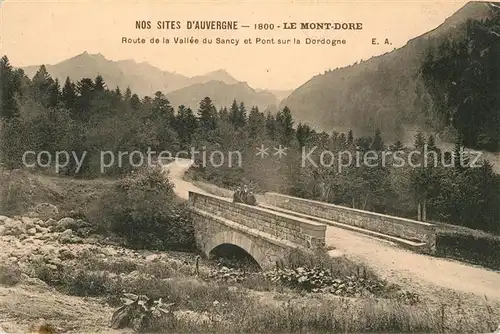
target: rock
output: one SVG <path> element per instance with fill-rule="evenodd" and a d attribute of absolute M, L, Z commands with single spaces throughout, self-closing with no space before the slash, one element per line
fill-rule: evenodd
<path fill-rule="evenodd" d="M 53 238 L 52 235 L 51 235 L 47 233 L 42 233 L 44 234 L 36 234 L 35 237 L 36 238 L 40 240 L 49 240 Z"/>
<path fill-rule="evenodd" d="M 209 316 L 204 314 L 188 310 L 180 310 L 174 312 L 175 317 L 179 320 L 185 321 L 199 327 L 208 325 L 212 323 L 212 321 Z"/>
<path fill-rule="evenodd" d="M 76 220 L 72 218 L 68 217 L 66 217 L 59 220 L 56 225 L 58 231 L 63 231 L 68 229 L 72 229 L 76 227 Z"/>
<path fill-rule="evenodd" d="M 60 243 L 68 243 L 73 235 L 73 231 L 71 229 L 67 229 L 59 235 L 58 239 Z"/>
<path fill-rule="evenodd" d="M 30 238 L 23 240 L 23 243 L 26 244 L 34 244 L 34 240 Z"/>
<path fill-rule="evenodd" d="M 39 226 L 41 225 L 36 225 L 35 227 L 36 231 L 43 234 L 44 233 L 48 233 L 49 229 L 45 227 Z"/>
<path fill-rule="evenodd" d="M 344 255 L 341 251 L 335 249 L 333 250 L 328 251 L 328 254 L 332 257 L 336 258 L 341 257 Z"/>
<path fill-rule="evenodd" d="M 3 236 L 5 233 L 6 228 L 4 226 L 0 225 L 0 236 Z"/>
<path fill-rule="evenodd" d="M 21 283 L 25 285 L 37 286 L 38 287 L 48 288 L 49 286 L 47 283 L 37 278 L 31 277 L 23 273 L 22 275 L 21 273 Z"/>
<path fill-rule="evenodd" d="M 26 233 L 26 229 L 21 221 L 8 218 L 4 223 L 5 230 L 4 231 L 4 235 L 9 235 L 18 236 Z"/>
<path fill-rule="evenodd" d="M 31 333 L 43 333 L 50 334 L 55 333 L 59 330 L 43 319 L 39 319 L 38 321 L 31 325 L 30 330 Z"/>
<path fill-rule="evenodd" d="M 81 219 L 77 219 L 76 222 L 77 229 L 78 228 L 87 228 L 93 226 L 88 222 L 86 221 Z"/>
<path fill-rule="evenodd" d="M 8 217 L 0 215 L 0 223 L 3 223 L 6 219 L 7 221 Z"/>
<path fill-rule="evenodd" d="M 28 235 L 32 235 L 32 236 L 36 234 L 37 231 L 35 227 L 28 229 L 27 232 Z"/>
<path fill-rule="evenodd" d="M 56 226 L 57 222 L 55 219 L 51 218 L 45 221 L 41 221 L 43 222 L 38 224 L 42 227 L 48 228 L 54 226 Z"/>
<path fill-rule="evenodd" d="M 145 262 L 152 262 L 160 259 L 161 257 L 160 255 L 156 254 L 153 254 L 146 256 L 145 260 L 147 261 Z"/>
<path fill-rule="evenodd" d="M 1 334 L 8 333 L 21 333 L 25 332 L 25 329 L 19 327 L 16 323 L 12 322 L 3 322 L 1 323 L 0 324 L 0 332 Z"/>
<path fill-rule="evenodd" d="M 57 270 L 58 268 L 56 265 L 52 264 L 47 264 L 46 267 L 52 270 Z"/>
<path fill-rule="evenodd" d="M 106 256 L 116 256 L 118 253 L 114 248 L 110 247 L 106 247 L 102 249 L 101 250 L 101 254 L 102 254 Z"/>
<path fill-rule="evenodd" d="M 47 219 L 56 215 L 60 212 L 59 211 L 56 206 L 53 205 L 48 203 L 40 203 L 31 209 L 29 216 L 34 218 L 38 218 Z"/>
<path fill-rule="evenodd" d="M 81 228 L 81 227 L 76 230 L 76 233 L 78 236 L 85 237 L 89 236 L 92 231 L 92 228 L 88 227 L 85 227 Z"/>
<path fill-rule="evenodd" d="M 73 252 L 68 248 L 66 247 L 62 247 L 64 248 L 59 249 L 59 258 L 62 260 L 70 260 L 75 258 L 75 256 Z"/>
<path fill-rule="evenodd" d="M 34 227 L 35 225 L 35 219 L 27 217 L 21 217 L 21 219 L 20 219 L 23 223 L 26 229 L 30 229 Z"/>

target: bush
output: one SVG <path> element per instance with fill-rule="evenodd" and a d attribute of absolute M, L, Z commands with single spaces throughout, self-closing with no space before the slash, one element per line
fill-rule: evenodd
<path fill-rule="evenodd" d="M 15 285 L 20 282 L 22 277 L 21 276 L 22 272 L 20 268 L 16 265 L 9 266 L 5 265 L 1 265 L 0 268 L 0 285 L 12 286 Z"/>
<path fill-rule="evenodd" d="M 16 170 L 8 172 L 0 170 L 0 212 L 6 214 L 20 214 L 24 210 L 31 205 L 30 197 L 31 193 L 31 189 L 29 181 L 27 181 L 27 177 L 21 172 Z"/>
<path fill-rule="evenodd" d="M 194 231 L 189 211 L 186 206 L 178 201 L 173 192 L 173 187 L 160 167 L 154 167 L 132 172 L 131 174 L 119 180 L 111 191 L 105 193 L 87 215 L 90 220 L 97 224 L 102 233 L 114 233 L 126 239 L 127 243 L 134 248 L 166 250 L 191 250 L 195 248 Z"/>
<path fill-rule="evenodd" d="M 470 233 L 459 231 L 440 231 L 436 237 L 437 256 L 452 258 L 465 261 L 471 263 L 480 265 L 496 270 L 500 269 L 500 237 L 477 233 Z"/>
<path fill-rule="evenodd" d="M 377 280 L 378 276 L 369 268 L 363 265 L 354 262 L 344 257 L 331 257 L 325 250 L 306 251 L 295 249 L 288 252 L 282 261 L 278 262 L 279 267 L 295 269 L 300 267 L 317 268 L 322 268 L 329 269 L 332 275 L 336 277 L 358 276 L 362 276 L 369 279 Z"/>
<path fill-rule="evenodd" d="M 324 251 L 320 250 L 313 252 L 307 252 L 299 250 L 291 250 L 281 263 L 280 268 L 266 273 L 265 276 L 273 282 L 278 282 L 289 288 L 312 292 L 318 292 L 331 293 L 343 296 L 357 296 L 366 293 L 379 295 L 392 287 L 388 286 L 387 283 L 378 278 L 377 275 L 367 268 L 354 263 L 344 257 L 333 258 Z"/>

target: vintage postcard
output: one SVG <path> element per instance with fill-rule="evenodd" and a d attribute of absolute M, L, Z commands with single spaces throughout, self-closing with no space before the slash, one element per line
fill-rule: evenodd
<path fill-rule="evenodd" d="M 0 333 L 209 333 L 500 333 L 500 2 L 468 1 L 324 1 L 256 0 L 238 1 L 0 0 Z"/>

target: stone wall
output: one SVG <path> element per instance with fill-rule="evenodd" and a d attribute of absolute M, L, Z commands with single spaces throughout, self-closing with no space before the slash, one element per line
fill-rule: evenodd
<path fill-rule="evenodd" d="M 435 251 L 435 242 L 436 238 L 435 225 L 433 224 L 366 211 L 341 206 L 274 193 L 265 193 L 265 202 L 270 205 L 297 212 L 365 229 L 413 241 L 425 242 L 431 252 Z"/>
<path fill-rule="evenodd" d="M 276 240 L 262 232 L 241 225 L 198 209 L 193 208 L 192 214 L 197 245 L 203 252 L 208 259 L 212 251 L 218 246 L 225 244 L 230 244 L 235 245 L 243 249 L 254 258 L 263 269 L 269 269 L 275 266 L 277 261 L 285 257 L 286 253 L 297 246 L 289 242 Z"/>
<path fill-rule="evenodd" d="M 234 203 L 227 199 L 214 196 L 190 192 L 189 197 L 190 205 L 194 208 L 237 223 L 251 229 L 265 233 L 277 239 L 284 240 L 301 247 L 308 248 L 316 248 L 324 246 L 325 242 L 326 225 L 313 222 L 292 216 L 275 212 L 264 208 L 238 203 Z"/>

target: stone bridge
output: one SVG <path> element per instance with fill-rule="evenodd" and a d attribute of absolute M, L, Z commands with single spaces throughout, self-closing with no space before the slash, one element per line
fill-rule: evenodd
<path fill-rule="evenodd" d="M 262 269 L 267 269 L 273 267 L 275 263 L 285 256 L 288 251 L 298 248 L 307 249 L 319 248 L 325 245 L 325 237 L 326 225 L 257 206 L 252 206 L 241 203 L 233 203 L 230 199 L 193 192 L 189 192 L 189 201 L 192 211 L 197 245 L 207 257 L 212 257 L 218 248 L 224 245 L 233 245 L 242 249 L 252 256 Z"/>
<path fill-rule="evenodd" d="M 233 203 L 230 199 L 189 191 L 189 201 L 194 219 L 196 240 L 199 247 L 208 258 L 220 251 L 220 247 L 230 245 L 236 246 L 252 256 L 262 268 L 270 267 L 286 255 L 288 251 L 295 248 L 316 249 L 325 246 L 325 238 L 328 226 L 336 227 L 371 236 L 377 239 L 384 239 L 398 246 L 422 253 L 433 254 L 436 249 L 436 226 L 432 224 L 360 210 L 274 193 L 266 193 L 257 207 L 239 203 Z"/>

